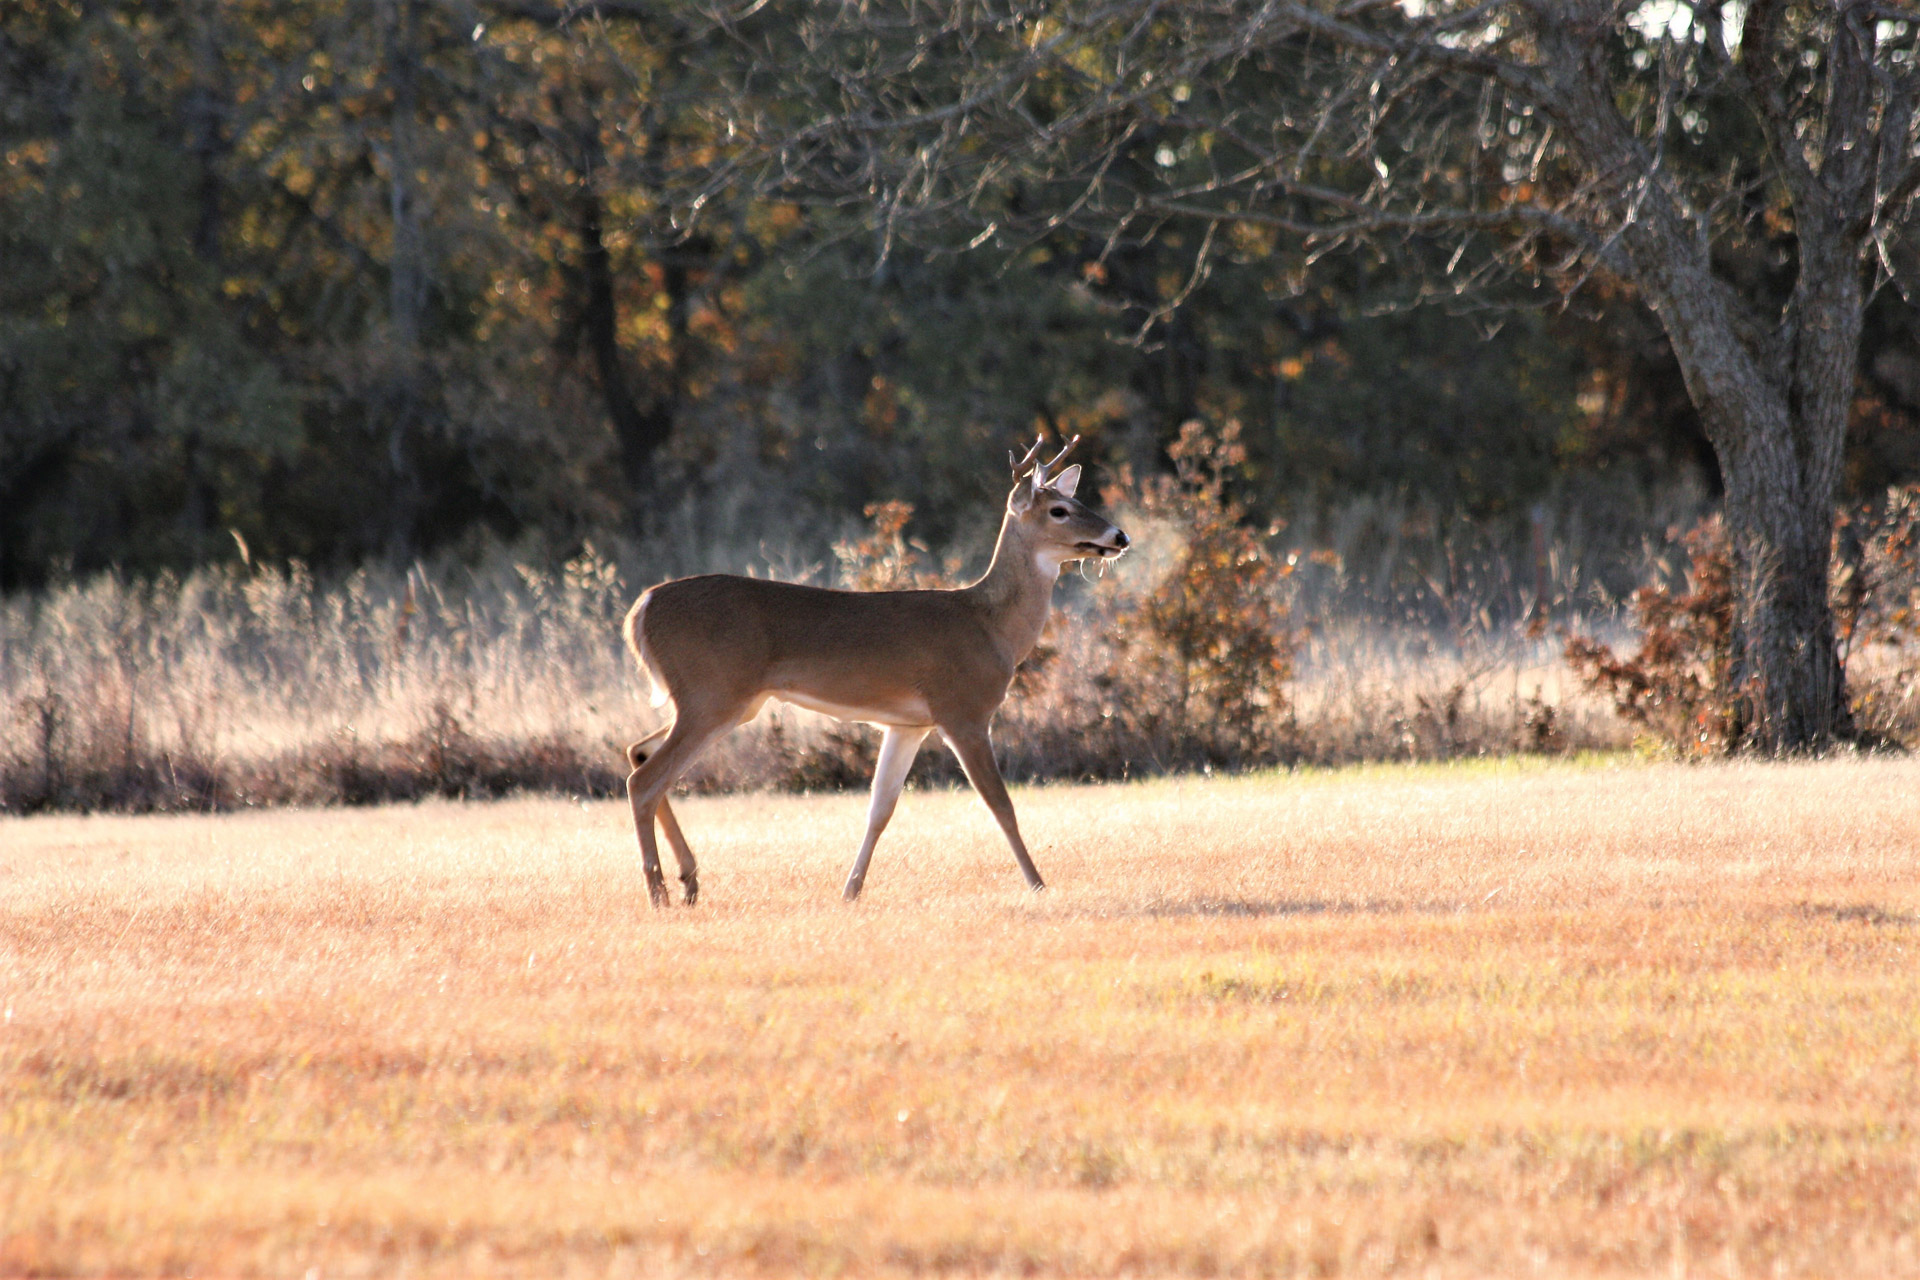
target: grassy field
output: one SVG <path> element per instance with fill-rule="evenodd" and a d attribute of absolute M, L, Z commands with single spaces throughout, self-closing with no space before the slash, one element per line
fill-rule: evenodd
<path fill-rule="evenodd" d="M 0 1274 L 467 1274 L 1920 1275 L 1920 763 L 1870 761 L 1711 767 L 1506 764 L 1023 790 L 1015 799 L 1050 891 L 1030 898 L 984 811 L 969 793 L 910 793 L 856 908 L 836 896 L 865 808 L 856 796 L 690 799 L 679 810 L 704 865 L 701 907 L 649 912 L 623 806 L 543 800 L 195 817 L 0 819 Z"/>

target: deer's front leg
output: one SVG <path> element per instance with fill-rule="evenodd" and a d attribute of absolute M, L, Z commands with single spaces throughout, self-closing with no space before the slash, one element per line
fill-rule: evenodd
<path fill-rule="evenodd" d="M 867 830 L 845 885 L 842 896 L 851 903 L 860 894 L 875 846 L 890 819 L 918 748 L 931 731 L 930 727 L 886 726 L 873 779 Z"/>
<path fill-rule="evenodd" d="M 993 754 L 990 738 L 986 726 L 942 727 L 942 733 L 960 761 L 969 781 L 993 814 L 1009 844 L 1030 889 L 1038 891 L 1044 888 L 1044 883 L 1030 857 L 1019 832 L 1014 810 Z"/>

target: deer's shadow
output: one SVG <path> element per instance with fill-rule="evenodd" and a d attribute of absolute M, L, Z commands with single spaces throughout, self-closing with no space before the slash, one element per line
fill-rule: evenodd
<path fill-rule="evenodd" d="M 1327 916 L 1374 914 L 1394 914 L 1424 908 L 1402 902 L 1345 901 L 1313 898 L 1287 899 L 1196 897 L 1188 899 L 1163 901 L 1144 905 L 1128 913 L 1153 918 L 1209 917 L 1240 918 Z"/>

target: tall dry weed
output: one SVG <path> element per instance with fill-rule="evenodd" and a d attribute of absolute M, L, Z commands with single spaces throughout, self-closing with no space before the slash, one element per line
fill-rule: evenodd
<path fill-rule="evenodd" d="M 619 695 L 624 670 L 607 640 L 624 593 L 612 568 L 590 551 L 554 577 L 523 569 L 516 580 L 475 583 L 457 596 L 416 568 L 398 576 L 364 572 L 323 588 L 302 568 L 220 568 L 141 584 L 110 575 L 5 605 L 0 640 L 0 694 L 10 713 L 0 741 L 0 805 L 15 813 L 47 809 L 195 809 L 286 802 L 360 802 L 428 795 L 498 794 L 518 787 L 601 792 L 618 779 L 595 739 L 620 737 L 612 724 L 632 717 Z"/>
<path fill-rule="evenodd" d="M 303 568 L 240 564 L 140 582 L 111 574 L 0 604 L 0 810 L 183 810 L 498 795 L 521 789 L 604 796 L 621 787 L 624 745 L 659 722 L 618 643 L 617 622 L 636 590 L 659 575 L 589 548 L 553 572 L 504 555 L 475 567 L 368 569 L 325 583 Z M 1320 553 L 1289 551 L 1234 503 L 1235 440 L 1190 428 L 1170 477 L 1122 481 L 1118 498 L 1137 549 L 1097 584 L 1069 580 L 1049 633 L 1022 671 L 994 732 L 1005 770 L 1020 778 L 1119 778 L 1181 769 L 1463 756 L 1615 745 L 1624 739 L 1603 701 L 1568 680 L 1567 668 L 1486 585 L 1514 579 L 1448 567 L 1443 592 L 1427 589 L 1399 616 L 1356 605 L 1378 580 L 1349 566 L 1381 557 L 1360 540 Z M 686 780 L 694 790 L 864 788 L 875 758 L 873 732 L 783 708 L 728 738 Z M 954 584 L 963 566 L 910 537 L 910 506 L 875 504 L 866 530 L 834 547 L 839 583 L 863 589 Z M 926 751 L 914 775 L 923 782 L 959 784 L 962 775 L 943 751 Z M 802 548 L 785 547 L 757 570 L 820 575 Z"/>

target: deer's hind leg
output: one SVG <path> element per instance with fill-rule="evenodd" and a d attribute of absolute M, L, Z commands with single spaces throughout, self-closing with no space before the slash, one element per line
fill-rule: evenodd
<path fill-rule="evenodd" d="M 657 733 L 629 748 L 629 763 L 636 753 L 646 752 L 628 777 L 626 784 L 651 900 L 656 909 L 669 903 L 653 825 L 658 817 L 680 864 L 689 904 L 697 900 L 697 877 L 692 854 L 665 804 L 665 796 L 672 785 L 704 750 L 731 729 L 752 719 L 766 699 L 763 695 L 676 703 L 675 720 L 656 749 L 646 750 L 661 735 Z"/>
<path fill-rule="evenodd" d="M 642 760 L 629 776 L 626 783 L 650 898 L 656 909 L 670 902 L 660 862 L 654 827 L 655 819 L 665 813 L 664 800 L 669 787 L 705 748 L 735 725 L 735 708 L 723 715 L 691 714 L 681 707 L 663 742 Z M 667 830 L 692 898 L 697 895 L 697 880 L 692 879 L 693 857 L 683 838 L 675 839 L 679 826 L 668 817 L 661 823 Z"/>
<path fill-rule="evenodd" d="M 692 906 L 697 901 L 698 885 L 696 860 L 672 811 L 667 796 L 663 793 L 659 798 L 656 814 L 659 824 L 676 858 L 687 904 Z M 653 753 L 658 743 L 668 735 L 670 727 L 664 727 L 626 748 L 626 757 L 631 770 L 636 771 Z M 650 891 L 654 882 L 649 876 Z"/>

